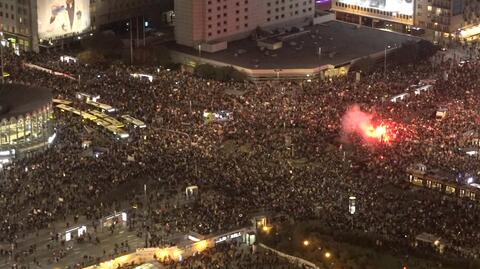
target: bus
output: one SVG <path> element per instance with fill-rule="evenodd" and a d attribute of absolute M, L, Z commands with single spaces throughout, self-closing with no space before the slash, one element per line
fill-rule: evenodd
<path fill-rule="evenodd" d="M 146 124 L 142 121 L 135 118 L 129 115 L 122 115 L 121 118 L 127 123 L 132 125 L 136 128 L 145 128 L 146 126 Z"/>
<path fill-rule="evenodd" d="M 94 121 L 98 118 L 96 116 L 91 114 L 87 112 L 82 111 L 67 105 L 63 104 L 59 104 L 55 106 L 63 111 L 67 111 L 79 116 L 84 119 Z"/>
<path fill-rule="evenodd" d="M 53 103 L 59 104 L 70 105 L 72 104 L 72 101 L 65 100 L 59 99 L 54 99 L 56 98 L 52 99 Z"/>
<path fill-rule="evenodd" d="M 121 122 L 114 118 L 106 114 L 96 110 L 89 110 L 90 113 L 102 119 L 112 125 L 118 128 L 122 128 L 126 126 Z"/>
<path fill-rule="evenodd" d="M 437 191 L 441 193 L 463 199 L 480 202 L 480 188 L 477 187 L 478 184 L 471 182 L 467 180 L 466 184 L 460 184 L 453 176 L 449 175 L 443 175 L 440 173 L 424 172 L 413 169 L 407 169 L 408 177 L 408 181 L 412 184 L 416 186 L 425 188 Z"/>
<path fill-rule="evenodd" d="M 109 112 L 113 112 L 116 110 L 112 106 L 102 103 L 87 99 L 86 102 L 88 104 L 97 108 L 98 108 L 103 111 Z"/>
<path fill-rule="evenodd" d="M 123 129 L 117 128 L 114 126 L 110 125 L 105 127 L 107 131 L 108 131 L 112 134 L 113 134 L 115 138 L 120 139 L 124 139 L 129 137 L 129 134 L 122 130 Z"/>

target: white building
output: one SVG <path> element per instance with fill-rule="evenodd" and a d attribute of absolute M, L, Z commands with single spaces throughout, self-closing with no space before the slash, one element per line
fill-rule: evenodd
<path fill-rule="evenodd" d="M 175 14 L 175 35 L 177 43 L 185 46 L 194 47 L 207 51 L 217 51 L 226 48 L 228 41 L 236 40 L 248 36 L 251 32 L 259 27 L 264 29 L 269 28 L 309 24 L 314 16 L 315 12 L 315 0 L 175 0 L 174 4 Z"/>

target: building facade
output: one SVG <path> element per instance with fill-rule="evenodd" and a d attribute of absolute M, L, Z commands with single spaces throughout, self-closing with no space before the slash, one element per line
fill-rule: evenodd
<path fill-rule="evenodd" d="M 315 13 L 315 0 L 200 0 L 175 0 L 174 4 L 175 14 L 175 36 L 178 44 L 193 47 L 197 47 L 201 50 L 205 49 L 212 44 L 218 43 L 223 43 L 226 47 L 226 42 L 243 38 L 251 34 L 254 30 L 258 28 L 280 27 L 285 26 L 307 24 L 311 21 Z"/>
<path fill-rule="evenodd" d="M 55 139 L 53 122 L 52 95 L 50 90 L 36 87 L 17 84 L 1 84 L 0 90 L 0 166 L 11 161 L 12 159 L 26 156 L 31 153 L 45 149 Z"/>
<path fill-rule="evenodd" d="M 36 32 L 31 30 L 36 26 L 36 14 L 32 14 L 32 7 L 33 1 L 29 0 L 0 0 L 0 32 L 4 32 L 4 38 L 7 39 L 12 46 L 17 46 L 23 50 L 29 49 L 33 46 L 38 46 L 38 42 L 34 42 L 32 37 L 36 37 Z"/>
<path fill-rule="evenodd" d="M 417 0 L 416 19 L 416 25 L 420 28 L 425 29 L 427 37 L 435 41 L 441 42 L 445 40 L 454 39 L 464 40 L 469 39 L 476 38 L 480 32 L 480 3 L 477 1 L 461 0 Z"/>
<path fill-rule="evenodd" d="M 17 47 L 21 50 L 31 50 L 38 51 L 40 46 L 51 46 L 94 30 L 100 30 L 103 25 L 107 25 L 111 23 L 129 19 L 136 16 L 147 16 L 154 17 L 154 13 L 161 13 L 161 9 L 169 6 L 169 1 L 161 0 L 0 0 L 0 30 L 8 41 L 8 46 L 13 46 Z"/>
<path fill-rule="evenodd" d="M 121 21 L 134 17 L 143 17 L 151 19 L 157 19 L 161 20 L 160 14 L 164 11 L 172 8 L 170 3 L 174 0 L 89 0 L 90 2 L 91 19 L 92 29 L 95 30 L 101 29 L 102 26 Z"/>
<path fill-rule="evenodd" d="M 333 0 L 332 5 L 332 11 L 334 11 L 337 19 L 366 26 L 391 30 L 416 35 L 422 35 L 427 39 L 441 43 L 450 40 L 462 40 L 475 38 L 480 32 L 480 2 L 468 0 L 369 0 L 365 1 L 347 0 Z"/>
<path fill-rule="evenodd" d="M 414 0 L 369 0 L 365 1 L 347 0 L 332 0 L 332 9 L 336 14 L 336 18 L 340 20 L 376 28 L 382 28 L 405 33 L 409 32 L 414 23 Z"/>

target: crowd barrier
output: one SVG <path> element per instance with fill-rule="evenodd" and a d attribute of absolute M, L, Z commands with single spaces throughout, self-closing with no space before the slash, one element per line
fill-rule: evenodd
<path fill-rule="evenodd" d="M 317 269 L 321 269 L 313 263 L 304 259 L 290 255 L 269 247 L 261 243 L 259 243 L 259 246 L 272 252 L 276 254 L 281 257 L 285 258 L 291 262 L 292 263 L 302 265 L 306 268 Z"/>
<path fill-rule="evenodd" d="M 190 240 L 183 243 L 180 243 L 176 246 L 165 248 L 141 248 L 132 253 L 117 257 L 111 260 L 83 268 L 84 269 L 116 269 L 133 264 L 141 264 L 154 262 L 158 260 L 163 260 L 167 258 L 173 260 L 181 260 L 212 247 L 223 242 L 235 239 L 240 239 L 244 242 L 251 244 L 253 241 L 249 242 L 248 238 L 254 230 L 247 228 L 241 228 L 221 235 L 211 236 L 205 239 L 194 242 Z"/>
<path fill-rule="evenodd" d="M 29 63 L 24 63 L 24 66 L 28 68 L 35 69 L 41 71 L 58 76 L 64 77 L 73 80 L 77 81 L 77 78 L 67 74 L 59 72 L 49 69 L 33 64 Z"/>

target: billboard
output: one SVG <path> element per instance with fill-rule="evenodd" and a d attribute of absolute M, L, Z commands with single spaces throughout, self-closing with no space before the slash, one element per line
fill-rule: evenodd
<path fill-rule="evenodd" d="M 50 39 L 83 32 L 89 29 L 90 25 L 90 0 L 37 0 L 38 24 L 38 33 L 40 39 Z"/>
<path fill-rule="evenodd" d="M 354 5 L 359 6 L 365 8 L 370 8 L 380 10 L 382 11 L 395 13 L 405 15 L 413 16 L 414 8 L 414 0 L 337 0 L 337 2 L 350 5 Z"/>

